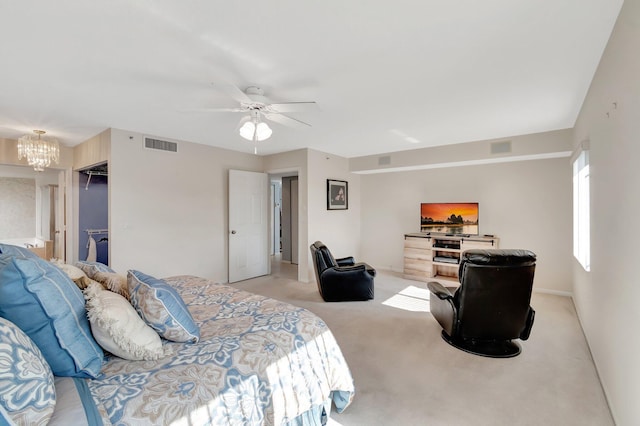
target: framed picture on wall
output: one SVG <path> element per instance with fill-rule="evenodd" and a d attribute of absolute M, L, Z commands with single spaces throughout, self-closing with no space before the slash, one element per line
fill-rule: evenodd
<path fill-rule="evenodd" d="M 327 179 L 327 210 L 344 210 L 348 209 L 348 181 L 343 181 Z"/>

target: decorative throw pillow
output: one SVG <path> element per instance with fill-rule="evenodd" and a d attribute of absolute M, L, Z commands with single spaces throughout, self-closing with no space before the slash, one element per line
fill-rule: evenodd
<path fill-rule="evenodd" d="M 43 357 L 41 352 L 29 337 L 13 323 L 6 319 L 0 317 L 0 405 L 3 413 L 0 417 L 0 424 L 4 416 L 6 423 L 12 422 L 19 425 L 46 424 L 53 414 L 56 401 L 56 396 L 53 375 L 49 366 Z"/>
<path fill-rule="evenodd" d="M 164 281 L 152 277 L 135 270 L 129 270 L 127 278 L 131 303 L 143 319 L 164 338 L 171 341 L 197 343 L 200 337 L 200 329 L 195 323 L 186 305 L 176 290 Z"/>
<path fill-rule="evenodd" d="M 127 277 L 116 273 L 106 272 L 98 272 L 94 274 L 93 279 L 103 285 L 103 287 L 124 297 L 128 300 L 130 299 L 129 293 L 127 285 Z"/>
<path fill-rule="evenodd" d="M 61 269 L 81 290 L 87 287 L 92 280 L 86 275 L 84 271 L 76 266 L 70 264 L 66 264 L 59 260 L 53 261 L 52 259 L 51 263 Z"/>
<path fill-rule="evenodd" d="M 37 258 L 38 256 L 32 251 L 27 248 L 8 244 L 0 243 L 0 254 L 12 255 L 13 256 L 25 258 Z"/>
<path fill-rule="evenodd" d="M 155 360 L 162 357 L 164 353 L 161 340 L 157 333 L 142 320 L 131 305 L 123 296 L 106 290 L 99 283 L 91 283 L 84 292 L 86 300 L 87 313 L 93 334 L 98 343 L 107 351 L 121 358 L 131 360 Z"/>
<path fill-rule="evenodd" d="M 75 265 L 85 272 L 88 277 L 95 280 L 94 275 L 99 272 L 115 273 L 115 271 L 108 266 L 99 262 L 78 261 Z"/>
<path fill-rule="evenodd" d="M 0 316 L 9 320 L 22 329 L 38 346 L 55 375 L 95 378 L 100 374 L 104 353 L 93 338 L 87 318 L 82 293 L 63 271 L 41 258 L 21 258 L 8 255 L 0 255 Z"/>

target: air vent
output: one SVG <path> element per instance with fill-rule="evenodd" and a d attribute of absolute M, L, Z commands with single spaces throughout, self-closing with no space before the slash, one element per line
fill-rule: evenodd
<path fill-rule="evenodd" d="M 391 159 L 390 156 L 384 156 L 378 158 L 378 165 L 388 165 L 391 163 Z"/>
<path fill-rule="evenodd" d="M 501 154 L 510 153 L 511 151 L 511 141 L 505 141 L 501 142 L 495 142 L 491 144 L 491 154 Z"/>
<path fill-rule="evenodd" d="M 145 148 L 173 152 L 177 152 L 177 143 L 173 142 L 156 139 L 144 137 Z"/>

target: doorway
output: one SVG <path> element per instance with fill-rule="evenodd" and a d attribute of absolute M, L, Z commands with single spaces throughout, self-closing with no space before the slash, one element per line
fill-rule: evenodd
<path fill-rule="evenodd" d="M 271 206 L 272 210 L 271 231 L 272 238 L 271 253 L 272 274 L 275 274 L 296 280 L 298 279 L 298 248 L 299 232 L 298 228 L 299 216 L 298 211 L 299 207 L 298 198 L 299 193 L 297 171 L 270 175 L 271 191 Z"/>
<path fill-rule="evenodd" d="M 41 172 L 35 172 L 31 166 L 13 165 L 0 165 L 0 232 L 0 240 L 12 244 L 23 246 L 27 243 L 41 247 L 50 247 L 44 251 L 47 258 L 55 257 L 64 261 L 66 248 L 63 236 L 66 217 L 64 209 L 64 198 L 65 188 L 64 181 L 65 171 L 49 168 Z"/>
<path fill-rule="evenodd" d="M 106 163 L 79 171 L 78 190 L 78 256 L 79 260 L 98 262 L 108 265 L 109 261 L 108 194 L 108 167 Z"/>

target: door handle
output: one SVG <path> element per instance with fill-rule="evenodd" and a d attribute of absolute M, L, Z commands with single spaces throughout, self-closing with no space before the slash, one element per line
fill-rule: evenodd
<path fill-rule="evenodd" d="M 232 229 L 231 234 L 236 234 L 236 232 L 237 231 L 233 230 Z"/>

